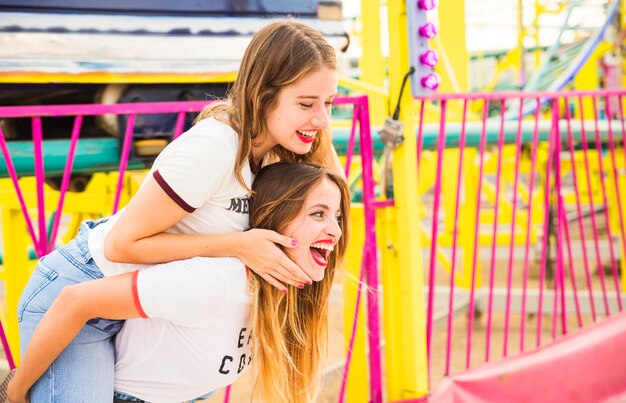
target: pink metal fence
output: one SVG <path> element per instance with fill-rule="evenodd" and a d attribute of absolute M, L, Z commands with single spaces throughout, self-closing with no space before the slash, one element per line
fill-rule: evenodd
<path fill-rule="evenodd" d="M 43 256 L 54 249 L 70 180 L 78 142 L 80 140 L 84 117 L 110 114 L 127 116 L 119 163 L 119 178 L 115 192 L 112 214 L 118 210 L 122 191 L 124 187 L 124 174 L 127 170 L 136 116 L 142 114 L 153 114 L 176 113 L 177 117 L 172 133 L 173 139 L 182 134 L 186 113 L 198 113 L 208 102 L 188 102 L 142 103 L 107 105 L 71 105 L 0 107 L 0 118 L 31 118 L 35 176 L 37 221 L 35 226 L 26 203 L 5 137 L 0 126 L 0 146 L 6 167 L 14 187 L 37 257 Z M 367 230 L 363 247 L 363 256 L 358 297 L 360 301 L 362 288 L 368 289 L 367 298 L 370 359 L 370 393 L 380 402 L 382 398 L 382 386 L 380 352 L 380 334 L 378 296 L 378 283 L 375 223 L 375 210 L 377 206 L 374 191 L 372 140 L 370 130 L 368 100 L 366 96 L 352 97 L 339 97 L 334 100 L 334 105 L 353 105 L 352 126 L 347 148 L 345 169 L 348 176 L 355 148 L 357 125 L 359 129 L 359 138 L 362 164 L 363 202 L 365 206 L 365 219 Z M 52 224 L 48 229 L 44 192 L 45 173 L 43 146 L 45 137 L 42 126 L 42 118 L 69 117 L 74 118 L 67 158 L 59 191 L 59 199 Z M 343 402 L 357 322 L 359 303 L 357 300 L 355 316 L 343 377 L 339 400 Z M 15 367 L 1 323 L 0 334 L 11 369 Z M 231 388 L 227 388 L 224 402 L 229 401 Z"/>
<path fill-rule="evenodd" d="M 553 340 L 575 328 L 583 327 L 622 310 L 622 294 L 617 258 L 623 259 L 626 243 L 621 196 L 626 157 L 623 102 L 626 90 L 558 93 L 504 93 L 437 95 L 419 101 L 418 152 L 418 171 L 422 180 L 428 166 L 423 158 L 428 152 L 438 158 L 433 168 L 434 186 L 421 198 L 428 212 L 426 221 L 430 241 L 425 254 L 428 282 L 427 340 L 431 380 L 496 359 L 528 351 L 529 339 L 534 347 L 547 344 L 546 335 Z M 84 115 L 128 114 L 120 159 L 120 179 L 127 168 L 135 115 L 145 113 L 178 113 L 173 135 L 180 135 L 186 113 L 199 111 L 206 102 L 182 102 L 176 103 L 31 107 L 0 107 L 0 117 L 31 117 L 35 158 L 38 222 L 32 223 L 3 134 L 0 138 L 0 146 L 38 256 L 48 253 L 54 246 Z M 367 288 L 371 402 L 383 401 L 379 317 L 375 209 L 392 205 L 394 200 L 377 201 L 374 190 L 372 141 L 366 97 L 336 99 L 335 104 L 354 104 L 353 123 L 346 160 L 349 169 L 359 126 L 366 228 L 361 281 Z M 43 131 L 40 119 L 45 116 L 75 116 L 55 220 L 47 237 L 44 197 Z M 444 167 L 451 165 L 445 150 L 456 148 L 455 194 L 443 194 Z M 438 136 L 429 144 L 423 117 L 438 113 Z M 445 272 L 434 256 L 442 249 L 450 258 L 450 272 Z M 123 183 L 121 178 L 116 189 L 114 210 L 118 209 Z M 487 285 L 477 284 L 481 267 L 486 267 Z M 464 227 L 462 217 L 473 216 L 476 226 Z M 350 347 L 344 373 L 341 400 L 350 363 Z M 453 126 L 453 111 L 460 111 L 461 126 Z M 459 285 L 458 276 L 468 276 L 469 283 L 465 290 Z M 443 200 L 454 197 L 453 209 L 442 208 Z M 475 207 L 469 212 L 462 205 L 471 198 Z M 472 162 L 473 172 L 463 172 L 466 161 Z M 459 262 L 465 254 L 471 254 L 471 264 Z M 533 115 L 519 119 L 530 104 Z M 462 234 L 474 242 L 460 243 Z M 452 226 L 446 224 L 446 216 L 452 216 Z M 490 202 L 486 189 L 494 189 Z M 532 244 L 533 231 L 540 235 Z M 459 310 L 460 298 L 466 299 Z M 513 148 L 513 159 L 507 157 Z"/>
<path fill-rule="evenodd" d="M 427 346 L 431 379 L 437 381 L 443 377 L 510 354 L 527 352 L 529 339 L 534 347 L 539 347 L 576 328 L 582 327 L 623 310 L 618 257 L 623 260 L 626 242 L 621 198 L 626 157 L 623 105 L 626 90 L 553 93 L 438 94 L 419 101 L 421 115 L 439 115 L 437 142 L 428 149 L 424 146 L 424 119 L 417 127 L 419 180 L 424 179 L 424 152 L 436 156 L 434 185 L 421 198 L 426 209 L 430 244 L 424 257 L 428 279 L 427 302 Z M 443 193 L 444 166 L 456 166 L 456 194 Z M 464 171 L 464 158 L 469 149 L 478 151 L 470 173 Z M 446 272 L 436 255 L 441 249 L 450 259 L 450 269 Z M 460 267 L 458 255 L 471 253 L 471 267 Z M 459 235 L 471 236 L 473 248 L 459 247 Z M 454 125 L 449 117 L 451 108 L 461 114 L 461 126 Z M 471 279 L 465 289 L 458 282 L 460 268 Z M 473 215 L 476 226 L 464 228 L 462 216 Z M 446 154 L 447 143 L 452 137 L 459 154 Z M 442 198 L 454 198 L 454 209 L 442 209 Z M 480 286 L 476 280 L 481 267 L 485 268 L 486 284 Z M 469 197 L 473 199 L 474 210 L 459 212 Z M 530 240 L 534 230 L 539 236 L 533 246 Z M 458 298 L 464 298 L 463 309 L 457 307 Z M 522 115 L 528 108 L 534 112 L 527 118 Z M 471 139 L 467 135 L 470 127 L 475 131 Z M 445 225 L 450 214 L 452 226 Z M 434 345 L 435 338 L 446 342 Z M 492 190 L 486 197 L 485 186 Z M 468 123 L 471 117 L 479 122 Z"/>
<path fill-rule="evenodd" d="M 0 119 L 15 118 L 30 118 L 32 125 L 32 140 L 33 144 L 37 199 L 37 232 L 34 226 L 24 199 L 18 180 L 18 175 L 14 167 L 4 134 L 0 127 L 0 146 L 5 163 L 20 203 L 37 256 L 40 257 L 50 252 L 54 247 L 64 203 L 72 171 L 76 148 L 83 128 L 83 116 L 90 116 L 110 114 L 119 115 L 128 115 L 120 158 L 119 173 L 120 173 L 115 196 L 113 212 L 117 211 L 123 186 L 123 178 L 126 171 L 134 127 L 135 118 L 136 114 L 171 113 L 177 113 L 177 118 L 175 126 L 172 131 L 174 138 L 182 133 L 185 114 L 191 112 L 198 112 L 208 103 L 196 101 L 193 102 L 145 103 L 106 105 L 65 105 L 43 106 L 22 106 L 0 107 Z M 66 163 L 59 192 L 59 200 L 56 209 L 57 213 L 48 235 L 46 227 L 46 209 L 44 201 L 44 187 L 45 175 L 43 151 L 43 139 L 42 118 L 63 117 L 74 117 L 74 121 Z"/>

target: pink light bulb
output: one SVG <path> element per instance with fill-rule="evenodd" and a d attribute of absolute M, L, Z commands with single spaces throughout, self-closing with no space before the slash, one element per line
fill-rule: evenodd
<path fill-rule="evenodd" d="M 431 67 L 435 66 L 438 62 L 438 55 L 436 51 L 435 50 L 431 50 L 429 49 L 420 55 L 420 62 L 425 65 Z"/>
<path fill-rule="evenodd" d="M 428 22 L 423 25 L 419 27 L 418 32 L 420 36 L 430 39 L 434 38 L 437 34 L 437 30 L 434 24 Z"/>
<path fill-rule="evenodd" d="M 436 90 L 438 87 L 441 81 L 440 76 L 436 73 L 429 73 L 429 74 L 423 77 L 422 76 L 421 82 L 422 86 L 428 89 L 432 90 Z"/>
<path fill-rule="evenodd" d="M 418 7 L 422 10 L 428 11 L 434 9 L 436 5 L 434 0 L 418 0 L 417 5 L 418 3 Z"/>

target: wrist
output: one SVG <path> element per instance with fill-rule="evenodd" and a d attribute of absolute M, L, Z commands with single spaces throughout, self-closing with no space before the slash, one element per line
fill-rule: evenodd
<path fill-rule="evenodd" d="M 8 386 L 7 389 L 7 395 L 8 401 L 12 402 L 13 401 L 19 401 L 27 395 L 28 391 L 27 389 L 23 388 L 21 388 L 19 384 L 14 381 L 11 381 Z"/>
<path fill-rule="evenodd" d="M 238 258 L 241 258 L 242 254 L 242 232 L 238 232 L 236 233 L 229 233 L 223 234 L 223 248 L 220 252 L 220 256 L 230 256 Z"/>

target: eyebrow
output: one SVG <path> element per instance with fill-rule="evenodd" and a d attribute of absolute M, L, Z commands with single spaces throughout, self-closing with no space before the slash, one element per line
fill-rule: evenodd
<path fill-rule="evenodd" d="M 305 98 L 306 99 L 320 99 L 320 97 L 316 95 L 302 95 L 297 97 L 299 99 Z M 329 98 L 334 98 L 339 94 L 337 93 L 334 94 L 328 97 Z"/>
<path fill-rule="evenodd" d="M 321 203 L 319 204 L 317 204 L 312 206 L 311 205 L 309 209 L 317 208 L 321 208 L 327 211 L 331 211 L 331 209 L 328 205 Z M 341 213 L 341 208 L 340 208 L 336 211 Z"/>

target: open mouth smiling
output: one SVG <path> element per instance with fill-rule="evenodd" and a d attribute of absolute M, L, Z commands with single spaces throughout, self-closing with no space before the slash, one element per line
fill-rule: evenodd
<path fill-rule="evenodd" d="M 310 143 L 314 141 L 317 133 L 317 130 L 296 130 L 297 136 L 298 134 L 299 139 L 305 143 Z"/>
<path fill-rule="evenodd" d="M 327 266 L 328 262 L 328 258 L 331 252 L 334 248 L 334 245 L 332 243 L 322 242 L 318 242 L 310 245 L 311 254 L 313 259 L 318 265 L 323 266 Z"/>

